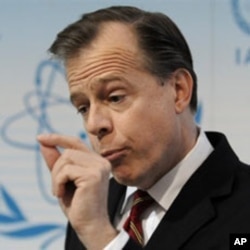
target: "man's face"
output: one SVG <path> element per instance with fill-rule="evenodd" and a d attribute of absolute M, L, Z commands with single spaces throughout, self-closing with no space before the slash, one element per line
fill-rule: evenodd
<path fill-rule="evenodd" d="M 178 134 L 177 129 L 177 117 L 175 109 L 175 91 L 170 78 L 163 86 L 158 79 L 143 69 L 142 54 L 138 48 L 136 37 L 133 32 L 128 26 L 118 23 L 107 23 L 102 27 L 101 32 L 88 48 L 82 50 L 78 56 L 68 60 L 66 64 L 67 75 L 72 102 L 84 119 L 84 124 L 94 150 L 110 161 L 112 165 L 112 172 L 117 181 L 126 185 L 132 185 L 147 189 L 153 184 L 176 163 Z"/>

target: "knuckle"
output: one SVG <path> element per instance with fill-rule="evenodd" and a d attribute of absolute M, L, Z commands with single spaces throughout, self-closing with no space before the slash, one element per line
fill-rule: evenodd
<path fill-rule="evenodd" d="M 62 156 L 61 156 L 63 160 L 65 160 L 70 161 L 70 157 L 71 158 L 73 154 L 73 150 L 71 149 L 66 148 L 68 149 L 64 149 Z"/>
<path fill-rule="evenodd" d="M 80 146 L 82 147 L 83 145 L 83 143 L 81 139 L 77 137 L 75 139 L 75 145 Z"/>

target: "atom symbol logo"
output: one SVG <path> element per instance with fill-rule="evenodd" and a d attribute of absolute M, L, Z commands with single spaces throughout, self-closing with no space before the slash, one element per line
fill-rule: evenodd
<path fill-rule="evenodd" d="M 43 160 L 39 150 L 39 146 L 35 139 L 36 135 L 43 133 L 60 133 L 60 124 L 63 127 L 61 131 L 65 132 L 65 128 L 70 126 L 66 124 L 68 120 L 65 114 L 68 108 L 70 114 L 73 112 L 69 109 L 72 108 L 68 98 L 63 97 L 61 93 L 66 93 L 67 91 L 62 91 L 62 82 L 56 86 L 58 76 L 64 76 L 64 72 L 62 66 L 56 61 L 45 60 L 39 64 L 36 71 L 34 89 L 26 94 L 23 99 L 25 109 L 7 118 L 4 123 L 1 129 L 1 135 L 3 140 L 10 145 L 25 150 L 29 150 L 35 153 L 36 174 L 40 191 L 44 199 L 49 203 L 58 204 L 56 200 L 51 195 L 51 191 L 47 187 L 45 175 L 46 167 L 43 166 Z M 22 127 L 25 131 L 25 139 L 19 140 L 14 136 L 17 126 Z M 31 143 L 27 142 L 28 133 L 32 134 L 31 131 L 27 131 L 27 127 L 31 127 L 35 130 L 33 131 L 34 135 Z M 85 132 L 79 130 L 76 135 L 85 140 L 87 137 Z M 57 116 L 57 126 L 54 125 L 55 121 L 55 113 Z M 24 118 L 26 120 L 28 115 L 29 121 L 23 122 Z M 72 128 L 74 122 L 71 121 L 70 127 Z M 59 90 L 55 90 L 57 86 Z M 32 126 L 31 123 L 35 124 Z"/>
<path fill-rule="evenodd" d="M 239 26 L 242 31 L 249 35 L 250 35 L 250 1 L 248 0 L 231 0 L 232 6 L 233 15 L 234 15 L 237 25 Z"/>

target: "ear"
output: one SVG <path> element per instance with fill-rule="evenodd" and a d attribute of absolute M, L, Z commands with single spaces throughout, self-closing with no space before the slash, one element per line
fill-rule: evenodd
<path fill-rule="evenodd" d="M 193 90 L 193 80 L 191 75 L 188 70 L 187 70 L 183 68 L 179 68 L 173 72 L 173 79 L 172 83 L 175 91 L 175 105 L 176 113 L 181 113 L 188 107 L 189 107 L 192 94 Z"/>

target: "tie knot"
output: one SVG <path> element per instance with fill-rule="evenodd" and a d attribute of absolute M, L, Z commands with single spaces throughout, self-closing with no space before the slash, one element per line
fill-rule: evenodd
<path fill-rule="evenodd" d="M 139 189 L 134 193 L 133 198 L 133 206 L 139 203 L 145 202 L 151 200 L 153 200 L 151 196 L 145 191 Z"/>
<path fill-rule="evenodd" d="M 146 192 L 141 190 L 137 190 L 134 194 L 133 197 L 133 201 L 130 213 L 130 215 L 126 221 L 124 225 L 124 228 L 129 234 L 133 239 L 141 245 L 143 245 L 144 242 L 142 225 L 141 220 L 141 216 L 145 211 L 154 201 L 152 197 Z"/>
<path fill-rule="evenodd" d="M 147 192 L 141 190 L 138 190 L 134 193 L 133 197 L 133 201 L 131 210 L 132 214 L 130 215 L 138 217 L 140 215 L 152 204 L 154 200 L 153 199 Z"/>

